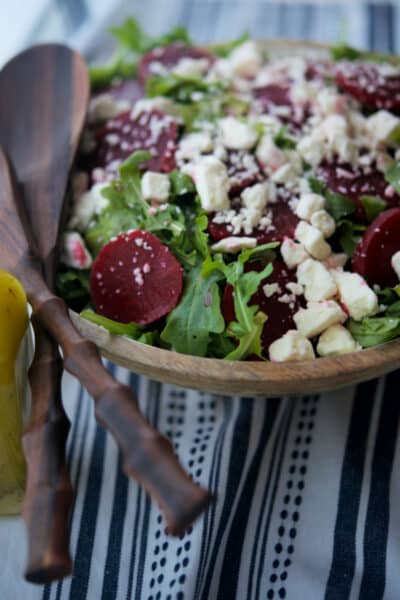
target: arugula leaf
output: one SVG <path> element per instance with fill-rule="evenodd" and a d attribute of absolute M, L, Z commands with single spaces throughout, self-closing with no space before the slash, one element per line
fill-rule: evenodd
<path fill-rule="evenodd" d="M 364 348 L 366 348 L 387 342 L 399 336 L 400 336 L 400 317 L 379 316 L 377 317 L 371 317 L 363 319 L 361 322 L 350 320 L 347 326 L 354 339 Z"/>
<path fill-rule="evenodd" d="M 366 225 L 357 224 L 345 219 L 338 221 L 335 234 L 338 238 L 340 244 L 344 252 L 350 257 L 352 257 L 361 238 L 366 229 Z"/>
<path fill-rule="evenodd" d="M 213 122 L 227 114 L 238 117 L 244 116 L 248 113 L 249 105 L 248 101 L 238 97 L 234 94 L 222 90 L 216 90 L 214 95 L 207 96 L 190 104 L 184 104 L 180 105 L 180 115 L 188 132 L 198 130 L 201 123 L 205 121 L 209 122 Z"/>
<path fill-rule="evenodd" d="M 169 32 L 159 37 L 152 37 L 145 33 L 140 26 L 137 20 L 128 17 L 121 26 L 112 28 L 110 31 L 119 43 L 118 47 L 112 59 L 108 64 L 102 65 L 95 65 L 90 68 L 90 75 L 91 83 L 93 88 L 101 88 L 106 86 L 114 79 L 119 78 L 126 79 L 135 76 L 138 61 L 143 54 L 157 47 L 168 45 L 175 42 L 179 42 L 187 45 L 191 45 L 191 41 L 186 30 L 179 26 L 174 28 Z"/>
<path fill-rule="evenodd" d="M 210 47 L 211 52 L 217 56 L 221 58 L 225 58 L 236 48 L 241 45 L 245 42 L 249 40 L 250 38 L 248 33 L 243 33 L 240 37 L 236 39 L 231 41 L 212 44 Z"/>
<path fill-rule="evenodd" d="M 388 183 L 394 188 L 397 193 L 400 193 L 400 161 L 397 161 L 386 170 L 385 174 L 385 178 Z"/>
<path fill-rule="evenodd" d="M 327 210 L 336 221 L 339 221 L 345 217 L 355 212 L 356 208 L 353 202 L 349 199 L 341 194 L 330 191 L 324 182 L 313 177 L 310 177 L 308 181 L 312 191 L 325 197 Z"/>
<path fill-rule="evenodd" d="M 238 346 L 224 358 L 231 360 L 243 359 L 250 355 L 262 356 L 261 335 L 267 316 L 260 312 L 257 305 L 249 306 L 250 301 L 263 279 L 267 278 L 272 272 L 273 268 L 271 262 L 260 272 L 254 271 L 244 272 L 244 264 L 253 257 L 259 256 L 263 253 L 268 252 L 280 244 L 272 243 L 253 249 L 242 251 L 236 261 L 226 264 L 223 260 L 222 256 L 217 254 L 214 258 L 208 256 L 203 264 L 202 270 L 203 276 L 207 276 L 216 271 L 222 273 L 227 283 L 233 286 L 234 305 L 236 321 L 228 325 L 227 333 L 239 341 Z"/>
<path fill-rule="evenodd" d="M 86 270 L 67 269 L 58 272 L 56 280 L 56 286 L 57 294 L 63 298 L 73 310 L 80 311 L 90 302 L 90 287 L 89 283 L 90 279 L 90 271 Z"/>
<path fill-rule="evenodd" d="M 365 211 L 366 215 L 368 221 L 371 222 L 383 211 L 387 208 L 387 202 L 383 199 L 379 197 L 368 195 L 364 195 L 360 197 L 360 201 Z"/>
<path fill-rule="evenodd" d="M 98 314 L 92 310 L 86 309 L 81 312 L 80 316 L 91 322 L 104 328 L 112 334 L 126 336 L 136 339 L 141 335 L 143 329 L 138 325 L 134 323 L 129 323 L 127 324 L 121 323 Z"/>
<path fill-rule="evenodd" d="M 210 340 L 207 351 L 207 356 L 213 358 L 217 358 L 222 359 L 224 358 L 236 349 L 236 345 L 226 332 L 219 334 L 210 333 Z"/>
<path fill-rule="evenodd" d="M 400 57 L 391 54 L 371 52 L 369 51 L 363 51 L 353 48 L 345 43 L 341 43 L 331 47 L 331 56 L 335 61 L 342 60 L 348 60 L 352 61 L 357 60 L 362 60 L 374 62 L 382 62 L 396 65 L 400 64 Z"/>
<path fill-rule="evenodd" d="M 176 199 L 182 196 L 195 193 L 196 189 L 194 184 L 190 176 L 182 172 L 177 169 L 175 169 L 169 173 L 169 177 L 171 186 L 171 194 L 172 198 Z"/>
<path fill-rule="evenodd" d="M 218 271 L 204 277 L 201 271 L 201 263 L 190 271 L 186 274 L 184 293 L 177 307 L 167 316 L 166 325 L 161 334 L 161 340 L 170 345 L 174 351 L 201 357 L 206 355 L 211 333 L 221 334 L 224 330 L 225 325 L 220 306 L 220 294 L 218 284 L 222 277 Z"/>
<path fill-rule="evenodd" d="M 279 128 L 274 140 L 276 145 L 281 149 L 287 149 L 291 150 L 296 148 L 296 141 L 288 135 L 288 128 L 286 125 Z"/>
<path fill-rule="evenodd" d="M 192 103 L 194 93 L 200 93 L 207 96 L 212 96 L 226 89 L 226 84 L 221 81 L 217 81 L 209 82 L 200 77 L 192 76 L 184 76 L 172 73 L 165 75 L 157 75 L 150 77 L 146 80 L 146 97 L 152 97 L 165 96 L 183 104 Z"/>

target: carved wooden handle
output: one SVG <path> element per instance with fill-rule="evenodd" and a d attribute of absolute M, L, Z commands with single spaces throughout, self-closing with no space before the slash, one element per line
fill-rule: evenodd
<path fill-rule="evenodd" d="M 61 397 L 62 360 L 58 350 L 58 346 L 41 326 L 33 318 L 35 331 L 35 354 L 29 373 L 32 396 L 32 409 L 30 421 L 24 433 L 23 442 L 28 468 L 28 478 L 23 513 L 27 529 L 28 545 L 28 557 L 25 578 L 34 583 L 44 584 L 69 575 L 72 571 L 72 562 L 69 550 L 69 518 L 73 497 L 73 492 L 65 459 L 65 451 L 70 425 L 62 404 Z"/>
<path fill-rule="evenodd" d="M 159 505 L 164 514 L 169 532 L 176 535 L 181 534 L 207 506 L 211 500 L 209 492 L 196 485 L 185 472 L 177 460 L 170 442 L 150 426 L 138 409 L 137 401 L 130 388 L 116 381 L 103 365 L 96 346 L 81 336 L 70 320 L 65 303 L 51 293 L 37 274 L 34 287 L 27 287 L 28 296 L 36 316 L 49 332 L 59 343 L 63 351 L 64 367 L 79 379 L 95 400 L 95 411 L 97 419 L 111 432 L 120 447 L 123 457 L 125 474 L 139 481 L 150 495 Z M 40 281 L 40 290 L 35 288 Z"/>

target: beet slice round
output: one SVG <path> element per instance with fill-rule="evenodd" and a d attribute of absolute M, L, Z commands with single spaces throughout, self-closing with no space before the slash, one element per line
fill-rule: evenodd
<path fill-rule="evenodd" d="M 168 314 L 177 304 L 181 295 L 183 282 L 183 272 L 182 267 L 167 247 L 149 232 L 137 230 L 119 236 L 103 247 L 92 267 L 90 285 L 92 301 L 98 313 L 111 319 L 124 323 L 134 322 L 140 325 L 147 325 Z"/>
<path fill-rule="evenodd" d="M 382 67 L 370 63 L 346 62 L 338 66 L 336 69 L 335 77 L 338 87 L 367 107 L 373 109 L 384 109 L 396 111 L 400 111 L 400 73 L 393 74 L 382 71 Z"/>
<path fill-rule="evenodd" d="M 293 103 L 290 96 L 290 83 L 286 84 L 271 84 L 253 89 L 253 93 L 263 112 L 278 116 L 280 120 L 284 123 L 292 125 L 296 128 L 303 123 L 308 114 L 308 107 Z M 281 109 L 286 109 L 283 113 Z"/>
<path fill-rule="evenodd" d="M 295 328 L 293 316 L 300 308 L 305 306 L 306 302 L 303 295 L 298 295 L 294 296 L 285 286 L 289 283 L 296 283 L 296 271 L 288 269 L 282 260 L 276 260 L 273 265 L 274 268 L 272 273 L 269 277 L 262 281 L 258 289 L 251 299 L 250 304 L 259 306 L 261 311 L 265 312 L 268 317 L 263 329 L 262 336 L 262 345 L 265 353 L 271 343 L 282 336 L 289 330 Z M 234 303 L 233 296 L 233 287 L 228 284 L 224 290 L 222 301 L 222 311 L 226 324 L 235 321 Z M 281 290 L 267 298 L 262 288 L 266 284 L 272 284 L 276 282 Z M 254 270 L 260 272 L 265 266 L 262 262 L 258 261 L 257 262 L 247 263 L 245 267 L 245 271 Z M 283 302 L 278 299 L 286 295 L 291 296 L 291 302 Z"/>
<path fill-rule="evenodd" d="M 191 47 L 176 43 L 165 47 L 157 48 L 145 54 L 141 59 L 138 66 L 138 78 L 140 83 L 145 83 L 146 79 L 157 74 L 160 66 L 170 70 L 177 65 L 182 58 L 203 59 L 208 59 L 210 67 L 215 60 L 215 57 L 204 49 L 197 47 Z"/>
<path fill-rule="evenodd" d="M 176 166 L 175 157 L 176 143 L 178 135 L 178 125 L 174 118 L 157 110 L 143 112 L 133 119 L 130 112 L 126 112 L 108 121 L 105 126 L 97 130 L 96 134 L 97 146 L 89 158 L 91 168 L 101 168 L 110 174 L 115 174 L 120 164 L 136 150 L 147 150 L 154 156 L 142 166 L 147 169 L 160 172 L 171 172 Z"/>
<path fill-rule="evenodd" d="M 359 243 L 353 258 L 353 270 L 362 276 L 371 284 L 377 284 L 383 287 L 396 285 L 399 282 L 397 276 L 391 265 L 391 258 L 396 252 L 400 250 L 400 208 L 394 208 L 383 212 L 374 220 L 365 232 Z"/>
<path fill-rule="evenodd" d="M 258 244 L 263 244 L 277 241 L 281 242 L 285 237 L 294 238 L 294 233 L 298 223 L 299 219 L 292 211 L 287 201 L 283 199 L 279 199 L 275 204 L 271 204 L 268 208 L 271 212 L 272 218 L 272 226 L 266 229 L 258 228 L 254 228 L 250 235 L 256 237 Z M 234 235 L 227 224 L 219 224 L 212 221 L 212 217 L 209 218 L 208 230 L 212 239 L 218 241 L 230 236 Z M 235 235 L 247 235 L 242 232 Z"/>
<path fill-rule="evenodd" d="M 318 174 L 321 178 L 333 192 L 339 193 L 345 196 L 354 202 L 356 209 L 354 216 L 356 220 L 363 223 L 367 222 L 365 211 L 361 201 L 361 196 L 366 195 L 376 196 L 384 199 L 387 203 L 388 208 L 400 206 L 400 197 L 391 187 L 385 179 L 383 173 L 372 167 L 371 173 L 366 174 L 359 168 L 355 168 L 348 164 L 334 163 L 325 163 L 320 166 L 318 170 Z"/>

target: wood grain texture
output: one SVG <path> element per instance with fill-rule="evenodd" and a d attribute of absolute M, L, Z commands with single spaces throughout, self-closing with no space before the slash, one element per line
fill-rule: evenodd
<path fill-rule="evenodd" d="M 54 288 L 59 233 L 63 223 L 62 212 L 69 173 L 86 117 L 89 95 L 89 85 L 87 69 L 83 59 L 69 48 L 56 44 L 47 44 L 28 49 L 12 59 L 0 72 L 0 143 L 12 159 L 29 226 L 27 233 L 45 267 L 45 279 L 50 288 Z M 62 362 L 57 343 L 47 333 L 36 320 L 34 325 L 35 333 L 35 356 L 29 373 L 32 395 L 31 419 L 24 433 L 23 442 L 28 468 L 28 474 L 23 513 L 27 529 L 28 554 L 25 578 L 34 583 L 47 583 L 72 573 L 72 562 L 69 550 L 69 516 L 73 498 L 72 488 L 66 463 L 66 443 L 70 425 L 62 404 L 61 392 Z M 13 119 L 9 119 L 8 110 L 13 107 Z"/>
<path fill-rule="evenodd" d="M 60 345 L 62 349 L 65 368 L 80 380 L 94 399 L 96 417 L 113 435 L 122 452 L 124 472 L 139 482 L 163 511 L 170 534 L 180 535 L 208 505 L 212 498 L 209 492 L 196 485 L 182 468 L 169 441 L 158 433 L 145 419 L 140 412 L 137 401 L 131 389 L 115 380 L 103 365 L 95 344 L 83 338 L 71 322 L 65 303 L 53 294 L 47 286 L 40 272 L 40 263 L 24 238 L 24 231 L 13 206 L 21 206 L 4 153 L 0 152 L 0 265 L 15 274 L 23 284 L 34 313 L 39 321 Z"/>
<path fill-rule="evenodd" d="M 102 328 L 81 318 L 75 313 L 71 313 L 72 320 L 83 335 L 95 343 L 103 355 L 114 362 L 128 369 L 156 380 L 199 390 L 231 395 L 261 395 L 292 394 L 327 391 L 374 378 L 385 374 L 398 368 L 400 364 L 400 339 L 381 346 L 337 357 L 327 358 L 319 358 L 315 361 L 280 364 L 268 362 L 236 362 L 187 356 L 138 343 L 127 338 L 111 335 Z M 272 57 L 295 55 L 319 58 L 326 58 L 330 55 L 328 46 L 322 44 L 281 38 L 283 39 L 258 40 L 261 47 Z"/>

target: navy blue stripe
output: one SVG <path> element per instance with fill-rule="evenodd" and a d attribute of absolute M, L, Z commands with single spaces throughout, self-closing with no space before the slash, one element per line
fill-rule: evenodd
<path fill-rule="evenodd" d="M 400 372 L 398 371 L 387 378 L 377 435 L 372 465 L 371 484 L 365 527 L 364 544 L 364 568 L 360 594 L 360 600 L 380 600 L 383 596 L 385 588 L 386 568 L 386 558 L 390 510 L 390 485 L 399 424 L 400 410 L 400 404 L 398 394 L 400 387 Z"/>
<path fill-rule="evenodd" d="M 381 5 L 369 4 L 368 9 L 369 46 L 374 50 L 386 52 L 393 52 L 394 48 L 394 33 L 393 29 L 394 13 L 394 5 L 387 3 Z"/>
<path fill-rule="evenodd" d="M 225 437 L 231 418 L 233 411 L 232 398 L 223 397 L 224 409 L 224 416 L 222 425 L 215 441 L 208 484 L 208 489 L 216 494 L 218 490 L 218 484 L 220 475 Z M 207 561 L 207 552 L 213 531 L 216 512 L 216 503 L 213 503 L 211 507 L 206 512 L 204 516 L 204 523 L 200 548 L 200 556 L 195 589 L 195 596 L 198 594 L 201 587 L 203 576 Z"/>
<path fill-rule="evenodd" d="M 107 553 L 104 572 L 102 592 L 102 600 L 112 600 L 117 597 L 123 534 L 125 517 L 127 508 L 128 486 L 128 479 L 122 469 L 122 456 L 120 451 L 118 457 L 117 475 L 109 533 Z M 138 376 L 131 372 L 129 383 L 130 387 L 137 393 L 138 383 Z"/>
<path fill-rule="evenodd" d="M 373 381 L 359 385 L 356 391 L 342 468 L 338 507 L 334 535 L 333 557 L 324 600 L 346 600 L 350 594 L 355 570 L 356 558 L 356 530 L 359 508 L 367 444 L 377 382 Z"/>
<path fill-rule="evenodd" d="M 279 483 L 285 454 L 287 441 L 294 413 L 295 401 L 291 400 L 286 422 L 282 430 L 282 434 L 280 437 L 280 450 L 279 459 L 275 475 L 274 484 L 271 499 L 268 510 L 268 514 L 264 531 L 263 532 L 261 547 L 261 552 L 257 574 L 255 577 L 256 583 L 256 598 L 259 598 L 261 593 L 260 591 L 262 578 L 262 570 L 264 565 L 269 531 Z"/>
<path fill-rule="evenodd" d="M 246 459 L 249 448 L 254 399 L 250 399 L 242 398 L 241 405 L 239 413 L 237 417 L 231 443 L 232 449 L 228 469 L 229 474 L 226 485 L 224 504 L 222 508 L 217 532 L 214 545 L 209 551 L 209 567 L 203 578 L 203 583 L 202 592 L 198 599 L 205 600 L 210 600 L 209 592 L 212 581 L 217 556 L 219 551 L 221 540 L 224 534 L 229 521 L 239 485 L 241 480 Z"/>
<path fill-rule="evenodd" d="M 148 539 L 148 529 L 152 504 L 150 497 L 146 495 L 145 502 L 144 515 L 142 525 L 142 529 L 140 537 L 140 553 L 138 566 L 135 596 L 135 600 L 143 600 L 142 592 L 143 584 L 143 579 Z M 151 382 L 155 389 L 154 398 L 154 414 L 152 422 L 155 426 L 157 426 L 159 415 L 159 406 L 161 394 L 161 384 Z"/>
<path fill-rule="evenodd" d="M 231 526 L 230 533 L 227 540 L 225 554 L 220 577 L 220 584 L 218 595 L 218 600 L 233 600 L 236 596 L 237 586 L 239 575 L 242 551 L 244 543 L 249 516 L 249 509 L 252 503 L 262 464 L 262 460 L 265 448 L 271 436 L 281 402 L 281 398 L 271 398 L 266 401 L 266 407 L 263 424 L 258 444 L 249 467 L 242 491 Z"/>

